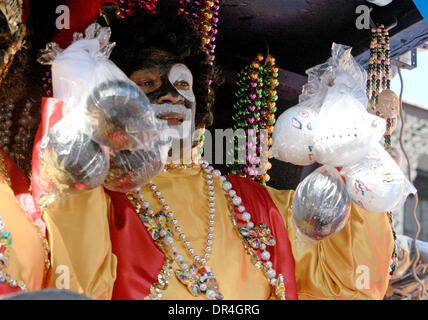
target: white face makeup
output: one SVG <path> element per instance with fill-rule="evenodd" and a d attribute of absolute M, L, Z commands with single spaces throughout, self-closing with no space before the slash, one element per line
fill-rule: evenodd
<path fill-rule="evenodd" d="M 176 120 L 177 124 L 172 126 L 167 125 L 167 129 L 163 130 L 162 134 L 173 139 L 186 139 L 190 135 L 193 118 L 192 115 L 192 110 L 184 107 L 183 105 L 166 103 L 164 104 L 153 104 L 151 105 L 155 113 L 155 117 L 162 118 L 167 121 L 170 117 Z"/>
<path fill-rule="evenodd" d="M 186 65 L 182 64 L 176 64 L 171 67 L 168 75 L 168 79 L 170 82 L 178 92 L 181 95 L 186 99 L 192 102 L 195 102 L 195 96 L 193 92 L 193 77 L 191 72 Z"/>

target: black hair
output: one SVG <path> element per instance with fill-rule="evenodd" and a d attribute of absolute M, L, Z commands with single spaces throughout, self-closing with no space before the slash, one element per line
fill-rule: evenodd
<path fill-rule="evenodd" d="M 114 19 L 110 24 L 112 34 L 111 41 L 117 42 L 110 58 L 129 76 L 140 67 L 138 61 L 143 50 L 152 49 L 157 49 L 165 51 L 175 56 L 190 68 L 194 78 L 194 91 L 196 99 L 196 128 L 207 127 L 213 123 L 213 116 L 214 92 L 221 82 L 219 71 L 216 67 L 210 64 L 209 57 L 202 45 L 202 40 L 196 24 L 189 18 L 182 15 L 178 15 L 177 11 L 165 8 L 157 8 L 156 14 L 152 15 L 143 10 L 137 10 L 133 16 L 120 20 Z"/>

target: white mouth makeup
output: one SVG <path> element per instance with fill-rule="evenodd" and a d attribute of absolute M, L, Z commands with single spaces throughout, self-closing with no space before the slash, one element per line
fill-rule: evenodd
<path fill-rule="evenodd" d="M 186 99 L 192 102 L 195 102 L 195 97 L 192 87 L 193 89 L 193 77 L 191 72 L 186 65 L 182 64 L 176 64 L 171 67 L 171 68 L 168 75 L 168 79 L 178 92 L 181 95 Z M 176 88 L 174 84 L 181 81 L 185 81 L 189 84 L 189 88 L 188 90 L 184 90 Z"/>
<path fill-rule="evenodd" d="M 192 118 L 192 113 L 191 109 L 186 108 L 182 105 L 174 104 L 151 104 L 152 107 L 155 113 L 155 116 L 159 119 L 168 122 L 167 129 L 162 130 L 162 135 L 176 139 L 183 139 L 187 138 L 190 134 L 191 130 Z"/>

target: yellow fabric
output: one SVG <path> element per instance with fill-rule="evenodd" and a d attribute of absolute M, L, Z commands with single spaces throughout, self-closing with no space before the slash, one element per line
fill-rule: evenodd
<path fill-rule="evenodd" d="M 43 214 L 43 218 L 47 225 L 51 254 L 52 267 L 47 277 L 47 288 L 54 288 L 69 289 L 79 293 L 99 299 L 110 299 L 116 275 L 117 260 L 112 251 L 109 233 L 109 221 L 110 199 L 104 192 L 103 187 L 99 188 L 80 194 L 68 194 L 48 207 Z"/>
<path fill-rule="evenodd" d="M 368 213 L 353 204 L 351 219 L 344 229 L 337 234 L 315 245 L 296 249 L 295 233 L 291 219 L 291 202 L 293 191 L 281 191 L 267 188 L 271 196 L 284 218 L 289 234 L 296 266 L 296 280 L 300 299 L 381 299 L 386 291 L 388 280 L 388 268 L 393 246 L 391 230 L 385 213 Z M 71 277 L 70 289 L 99 298 L 109 298 L 115 277 L 116 260 L 111 251 L 108 226 L 109 199 L 100 188 L 81 195 L 72 196 L 64 202 L 56 203 L 45 217 L 48 227 L 53 259 L 53 272 L 58 265 L 69 265 Z M 265 299 L 269 297 L 270 289 L 264 274 L 252 264 L 231 222 L 230 214 L 226 198 L 218 180 L 214 179 L 216 195 L 216 219 L 212 254 L 207 264 L 218 278 L 220 290 L 226 299 Z M 197 254 L 201 255 L 207 239 L 208 214 L 208 199 L 205 179 L 198 168 L 192 169 L 175 169 L 157 176 L 153 181 L 159 188 Z M 164 299 L 193 299 L 186 288 L 172 274 L 168 287 L 164 292 Z M 370 289 L 357 289 L 358 265 L 366 265 L 370 271 Z M 152 209 L 158 211 L 161 207 L 147 185 L 142 190 Z M 187 264 L 192 263 L 181 241 L 176 240 L 177 249 L 184 257 Z M 55 288 L 55 273 L 49 279 L 50 286 Z M 202 294 L 198 299 L 205 299 Z"/>
<path fill-rule="evenodd" d="M 292 221 L 292 203 L 293 191 L 281 191 L 267 187 L 268 191 L 280 212 L 284 217 L 295 261 L 295 274 L 299 299 L 382 299 L 386 292 L 389 279 L 389 267 L 393 246 L 393 240 L 391 228 L 386 213 L 380 213 L 368 212 L 353 203 L 351 211 L 350 219 L 344 228 L 336 234 L 316 244 L 300 245 L 296 242 L 296 231 Z M 369 280 L 366 285 L 363 278 L 365 269 L 369 271 L 367 275 Z"/>
<path fill-rule="evenodd" d="M 214 179 L 216 212 L 214 233 L 212 249 L 212 254 L 206 265 L 211 267 L 212 271 L 218 279 L 220 291 L 226 299 L 256 299 L 260 300 L 269 298 L 270 288 L 263 272 L 255 267 L 250 260 L 237 233 L 233 227 L 228 206 L 228 201 L 218 179 Z M 158 187 L 178 222 L 186 235 L 197 255 L 202 256 L 206 245 L 209 218 L 208 205 L 208 191 L 205 180 L 205 176 L 199 168 L 179 170 L 171 170 L 156 177 L 153 182 Z M 184 287 L 174 275 L 168 280 L 169 284 L 163 295 L 164 299 L 193 299 L 186 287 Z M 145 200 L 149 201 L 151 208 L 156 211 L 161 209 L 159 202 L 154 197 L 148 186 L 142 189 Z M 181 240 L 175 239 L 175 244 L 179 253 L 183 254 L 185 263 L 190 265 L 192 261 Z M 205 295 L 201 295 L 195 299 L 206 299 Z M 175 270 L 177 265 L 173 264 Z"/>
<path fill-rule="evenodd" d="M 17 201 L 12 190 L 1 178 L 0 180 L 0 215 L 5 224 L 4 231 L 11 233 L 12 240 L 12 244 L 6 252 L 10 259 L 5 271 L 16 280 L 20 280 L 24 282 L 29 291 L 42 289 L 44 274 L 44 257 L 43 246 L 36 226 L 32 224 L 30 219 Z"/>

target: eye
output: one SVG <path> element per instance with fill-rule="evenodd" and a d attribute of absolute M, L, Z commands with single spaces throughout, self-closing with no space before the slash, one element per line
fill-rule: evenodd
<path fill-rule="evenodd" d="M 183 80 L 179 80 L 181 81 L 176 81 L 174 84 L 174 85 L 177 89 L 184 90 L 188 90 L 190 89 L 190 85 L 187 81 Z"/>
<path fill-rule="evenodd" d="M 139 86 L 146 87 L 150 87 L 154 85 L 154 82 L 150 80 L 143 80 L 145 81 L 140 81 L 142 82 L 138 83 Z"/>

